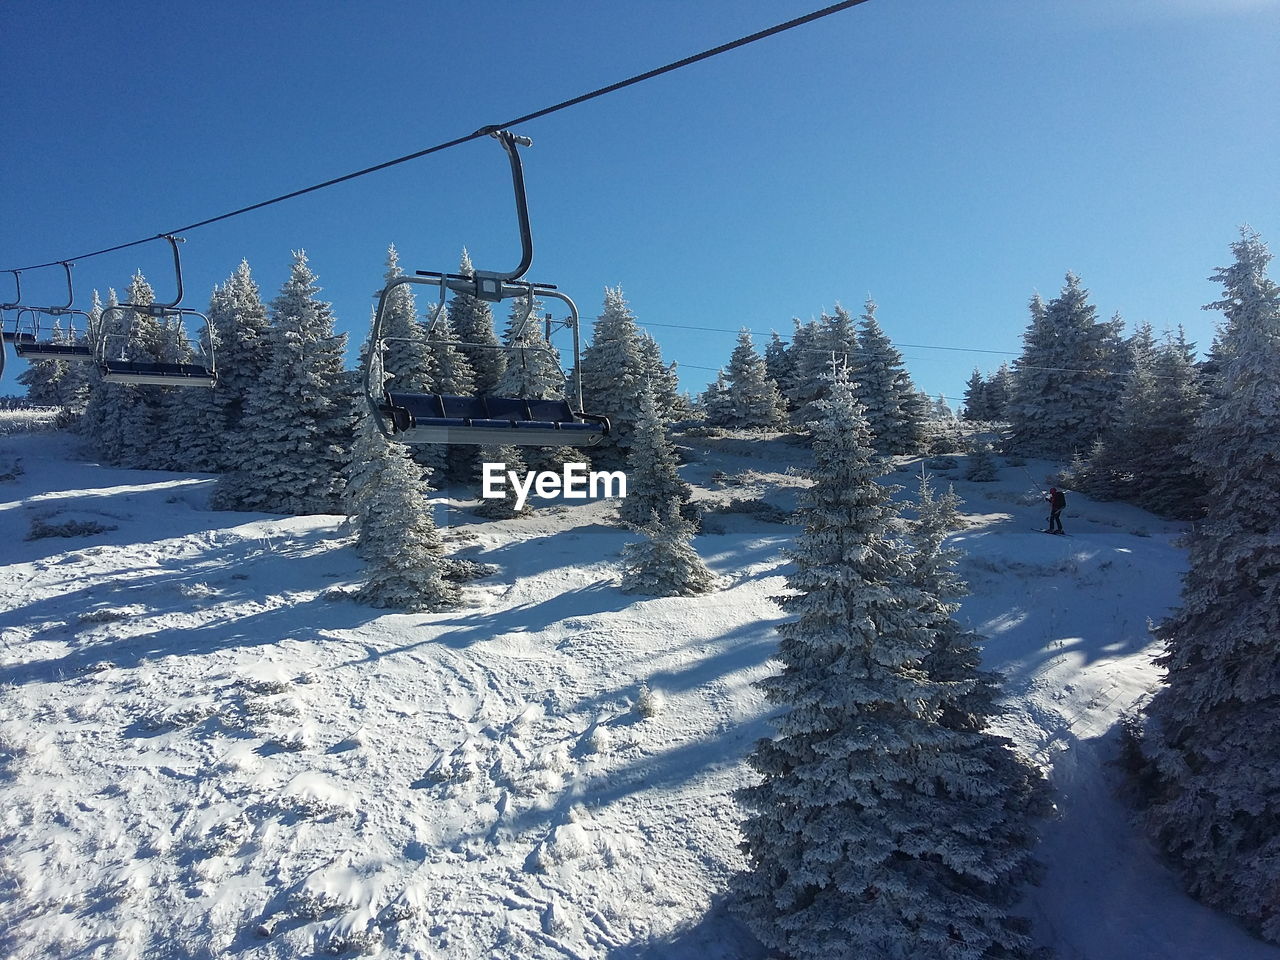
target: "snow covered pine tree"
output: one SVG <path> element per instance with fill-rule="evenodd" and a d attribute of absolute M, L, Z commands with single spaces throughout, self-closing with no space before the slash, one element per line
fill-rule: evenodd
<path fill-rule="evenodd" d="M 1216 272 L 1225 296 L 1208 307 L 1226 313 L 1222 399 L 1206 410 L 1191 443 L 1193 458 L 1210 487 L 1206 517 L 1193 529 L 1180 609 L 1154 631 L 1168 649 L 1157 662 L 1167 670 L 1164 684 L 1149 703 L 1143 748 L 1146 755 L 1147 823 L 1158 844 L 1180 869 L 1185 883 L 1195 896 L 1234 915 L 1267 940 L 1280 944 L 1280 689 L 1280 501 L 1275 488 L 1280 472 L 1280 288 L 1265 275 L 1271 255 L 1256 233 L 1245 229 L 1233 248 L 1235 263 Z"/>
<path fill-rule="evenodd" d="M 691 498 L 691 488 L 677 475 L 678 462 L 673 444 L 667 434 L 666 426 L 660 417 L 654 392 L 650 384 L 646 381 L 640 394 L 640 414 L 627 456 L 628 495 L 620 502 L 619 517 L 626 524 L 638 526 L 649 522 L 652 516 L 665 517 L 669 504 L 674 504 L 677 511 Z"/>
<path fill-rule="evenodd" d="M 870 430 L 847 377 L 837 372 L 814 431 L 814 485 L 802 494 L 803 532 L 797 539 L 788 585 L 794 592 L 779 601 L 792 618 L 779 626 L 782 672 L 759 682 L 769 701 L 785 709 L 777 719 L 778 737 L 760 741 L 749 762 L 763 779 L 738 794 L 752 814 L 742 826 L 749 869 L 735 877 L 736 909 L 764 944 L 795 960 L 875 957 L 948 958 L 1016 958 L 1034 955 L 1022 921 L 1007 914 L 1030 863 L 1025 826 L 1007 821 L 1003 804 L 1009 781 L 992 761 L 983 734 L 946 727 L 941 718 L 967 684 L 935 680 L 921 666 L 935 644 L 937 617 L 916 578 L 909 550 L 892 536 L 897 511 L 888 488 L 877 485 Z"/>

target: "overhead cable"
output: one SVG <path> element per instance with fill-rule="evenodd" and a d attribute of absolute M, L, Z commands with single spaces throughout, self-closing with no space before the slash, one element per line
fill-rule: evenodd
<path fill-rule="evenodd" d="M 727 52 L 777 35 L 867 2 L 867 0 L 844 0 L 829 6 L 631 77 L 494 125 L 485 126 L 469 134 L 381 163 L 170 230 L 79 255 L 16 268 L 8 268 L 0 272 L 25 271 L 60 265 L 65 262 L 76 262 L 144 244 L 163 237 L 187 232 L 330 187 L 482 138 L 499 129 L 512 127 L 538 119 L 711 58 Z"/>

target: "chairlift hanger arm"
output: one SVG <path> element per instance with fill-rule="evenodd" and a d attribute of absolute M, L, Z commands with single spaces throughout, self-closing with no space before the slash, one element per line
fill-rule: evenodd
<path fill-rule="evenodd" d="M 522 164 L 517 146 L 532 146 L 532 140 L 495 127 L 484 127 L 476 133 L 490 135 L 501 144 L 509 159 L 523 256 L 515 269 L 506 272 L 476 271 L 473 277 L 454 274 L 440 274 L 422 271 L 416 272 L 421 276 L 437 276 L 447 283 L 449 289 L 461 293 L 469 293 L 483 300 L 495 302 L 504 298 L 503 285 L 520 280 L 531 266 L 533 255 L 533 245 Z"/>
<path fill-rule="evenodd" d="M 170 302 L 165 303 L 137 304 L 128 302 L 119 304 L 123 307 L 129 307 L 152 316 L 162 316 L 180 305 L 184 297 L 184 290 L 182 268 L 178 244 L 186 240 L 171 234 L 163 234 L 153 239 L 163 239 L 169 242 L 172 252 L 176 283 L 176 297 Z"/>
<path fill-rule="evenodd" d="M 16 292 L 16 296 L 14 301 L 10 303 L 0 303 L 0 310 L 11 310 L 21 306 L 22 297 L 21 290 L 21 270 L 8 270 L 7 272 L 13 275 L 15 282 Z"/>

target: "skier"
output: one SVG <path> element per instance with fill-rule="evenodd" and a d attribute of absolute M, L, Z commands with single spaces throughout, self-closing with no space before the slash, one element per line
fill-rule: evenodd
<path fill-rule="evenodd" d="M 1048 533 L 1064 535 L 1061 519 L 1061 513 L 1066 503 L 1064 493 L 1055 487 L 1051 487 L 1049 492 L 1043 498 L 1049 503 L 1050 509 Z"/>

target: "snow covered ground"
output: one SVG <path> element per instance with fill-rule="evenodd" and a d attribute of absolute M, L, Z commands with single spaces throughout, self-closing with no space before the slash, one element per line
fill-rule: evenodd
<path fill-rule="evenodd" d="M 714 514 L 696 544 L 724 586 L 706 598 L 640 600 L 617 589 L 615 559 L 628 534 L 608 525 L 609 504 L 547 506 L 518 521 L 474 522 L 463 505 L 447 512 L 456 553 L 498 566 L 495 574 L 467 586 L 465 608 L 436 615 L 387 615 L 344 598 L 362 568 L 337 517 L 286 518 L 209 511 L 210 477 L 101 468 L 78 460 L 72 439 L 55 433 L 0 436 L 0 956 L 11 957 L 291 957 L 360 950 L 402 957 L 752 960 L 764 952 L 722 909 L 727 875 L 740 865 L 731 790 L 747 776 L 742 758 L 770 726 L 753 681 L 768 671 L 790 527 L 747 512 Z M 1146 696 L 1156 675 L 1146 624 L 1176 603 L 1183 552 L 1174 544 L 1181 527 L 1120 504 L 1095 504 L 1073 494 L 1065 516 L 1069 539 L 1040 534 L 1044 510 L 1026 494 L 1051 465 L 1034 462 L 983 485 L 956 481 L 970 526 L 953 537 L 974 592 L 960 614 L 989 637 L 987 663 L 1008 672 L 1008 733 L 1051 770 L 1061 815 L 1044 829 L 1045 880 L 1026 904 L 1041 939 L 1065 958 L 1280 958 L 1226 919 L 1189 900 L 1149 852 L 1114 794 L 1114 721 Z M 786 510 L 793 506 L 805 449 L 781 440 L 689 439 L 685 475 L 708 501 L 761 497 Z M 635 709 L 642 682 L 659 694 L 652 717 Z"/>

